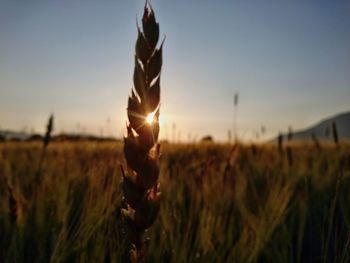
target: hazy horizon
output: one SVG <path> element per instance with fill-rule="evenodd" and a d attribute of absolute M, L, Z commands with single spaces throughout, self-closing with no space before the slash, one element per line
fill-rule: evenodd
<path fill-rule="evenodd" d="M 349 110 L 350 88 L 350 1 L 223 1 L 219 4 L 214 1 L 171 1 L 151 0 L 161 31 L 161 37 L 166 36 L 161 84 L 161 111 L 164 121 L 161 131 L 161 138 L 172 139 L 172 127 L 175 122 L 184 142 L 189 136 L 198 138 L 209 134 L 219 140 L 227 140 L 227 131 L 232 128 L 234 93 L 239 93 L 237 119 L 240 137 L 249 141 L 262 126 L 266 127 L 265 140 L 282 131 L 287 131 L 289 124 L 295 129 L 304 128 L 324 118 Z M 88 133 L 121 136 L 126 122 L 126 105 L 132 82 L 134 45 L 136 40 L 136 18 L 140 21 L 145 1 L 31 1 L 25 2 L 0 0 L 0 129 L 26 129 L 42 132 L 51 111 L 55 114 L 55 130 L 70 132 L 84 130 Z"/>

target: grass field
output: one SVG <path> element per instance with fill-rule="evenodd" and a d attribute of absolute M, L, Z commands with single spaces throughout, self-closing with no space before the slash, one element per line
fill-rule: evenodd
<path fill-rule="evenodd" d="M 166 143 L 162 148 L 160 180 L 162 193 L 161 210 L 155 224 L 148 233 L 151 237 L 149 251 L 146 262 L 350 262 L 350 149 L 348 144 L 320 146 L 309 144 L 292 145 L 289 151 L 279 149 L 275 146 L 196 144 L 171 145 Z M 121 143 L 65 142 L 50 144 L 42 158 L 42 145 L 34 142 L 6 143 L 0 143 L 0 262 L 121 262 L 124 249 L 123 229 L 120 218 L 121 194 L 120 186 L 121 176 L 120 164 L 125 166 Z"/>

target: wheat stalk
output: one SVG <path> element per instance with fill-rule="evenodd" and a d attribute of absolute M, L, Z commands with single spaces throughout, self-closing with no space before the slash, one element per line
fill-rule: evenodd
<path fill-rule="evenodd" d="M 138 35 L 135 50 L 135 63 L 133 79 L 134 87 L 128 101 L 127 113 L 129 121 L 127 125 L 127 135 L 124 139 L 124 154 L 129 168 L 126 174 L 122 168 L 123 177 L 122 189 L 126 205 L 122 212 L 125 222 L 128 239 L 131 245 L 130 256 L 130 262 L 140 262 L 146 255 L 149 240 L 144 237 L 145 232 L 154 222 L 160 209 L 160 195 L 158 179 L 159 175 L 159 144 L 157 144 L 159 132 L 160 88 L 160 76 L 162 64 L 162 48 L 164 41 L 157 49 L 157 45 L 159 38 L 159 24 L 155 21 L 154 11 L 147 1 L 146 2 L 142 19 L 142 31 L 137 25 L 138 31 Z M 145 120 L 149 114 L 153 114 L 153 119 L 150 123 Z"/>
<path fill-rule="evenodd" d="M 17 201 L 14 195 L 14 193 L 12 187 L 8 184 L 10 183 L 6 182 L 7 188 L 9 195 L 8 201 L 9 213 L 9 221 L 14 228 L 17 221 L 18 216 L 17 209 L 18 208 Z"/>
<path fill-rule="evenodd" d="M 282 133 L 279 133 L 278 136 L 277 140 L 279 153 L 281 154 L 283 151 L 283 137 Z"/>
<path fill-rule="evenodd" d="M 46 127 L 46 131 L 45 136 L 44 136 L 42 141 L 43 143 L 43 145 L 39 162 L 37 171 L 35 175 L 35 179 L 37 183 L 38 184 L 39 184 L 41 180 L 41 176 L 42 172 L 43 164 L 48 146 L 50 142 L 52 137 L 52 133 L 54 124 L 54 116 L 52 113 L 49 117 Z"/>
<path fill-rule="evenodd" d="M 53 130 L 53 126 L 54 118 L 53 114 L 51 114 L 48 121 L 46 128 L 46 133 L 44 138 L 43 139 L 43 147 L 46 151 L 46 149 L 51 139 L 51 135 Z"/>
<path fill-rule="evenodd" d="M 339 140 L 337 127 L 336 122 L 332 122 L 332 131 L 334 143 L 335 143 L 338 148 L 339 145 Z"/>

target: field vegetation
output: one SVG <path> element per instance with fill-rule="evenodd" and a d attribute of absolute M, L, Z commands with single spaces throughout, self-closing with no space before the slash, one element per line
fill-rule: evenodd
<path fill-rule="evenodd" d="M 299 144 L 280 147 L 276 145 L 203 144 L 161 144 L 161 151 L 159 180 L 162 186 L 162 200 L 159 215 L 149 231 L 151 237 L 146 262 L 350 262 L 350 149 L 348 144 L 329 145 L 315 144 Z M 123 154 L 123 144 L 115 142 L 53 142 L 43 151 L 42 143 L 32 142 L 5 142 L 0 144 L 0 262 L 123 262 L 126 241 L 121 222 L 121 165 L 126 166 Z"/>

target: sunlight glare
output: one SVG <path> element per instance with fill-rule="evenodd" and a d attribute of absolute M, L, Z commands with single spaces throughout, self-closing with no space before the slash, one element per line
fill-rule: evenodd
<path fill-rule="evenodd" d="M 146 117 L 146 121 L 148 124 L 152 124 L 154 120 L 154 117 L 155 113 L 154 112 L 147 115 L 149 116 Z"/>

